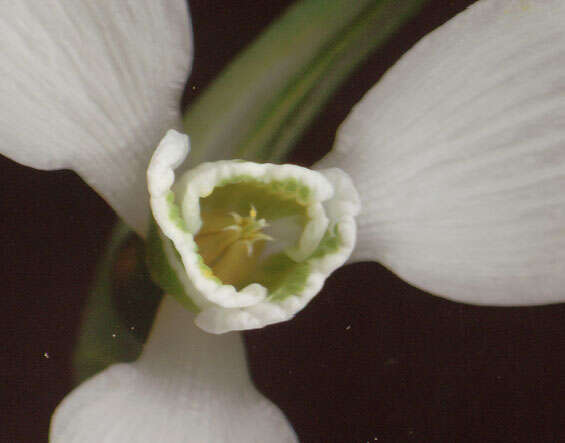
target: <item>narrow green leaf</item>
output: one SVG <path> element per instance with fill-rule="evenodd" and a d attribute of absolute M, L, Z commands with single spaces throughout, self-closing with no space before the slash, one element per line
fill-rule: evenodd
<path fill-rule="evenodd" d="M 258 161 L 278 161 L 283 158 L 344 79 L 376 48 L 384 43 L 399 27 L 420 10 L 426 0 L 402 0 L 341 1 L 306 0 L 299 2 L 277 21 L 253 44 L 233 61 L 189 109 L 185 116 L 185 127 L 192 143 L 191 165 L 207 160 L 240 158 Z"/>
<path fill-rule="evenodd" d="M 185 128 L 191 139 L 191 164 L 214 160 L 233 158 L 238 147 L 263 118 L 273 99 L 287 89 L 289 84 L 304 72 L 306 67 L 358 17 L 375 0 L 302 0 L 291 7 L 254 42 L 233 60 L 213 83 L 199 97 L 185 114 Z"/>
<path fill-rule="evenodd" d="M 387 41 L 401 25 L 421 9 L 426 0 L 380 0 L 373 3 L 362 12 L 343 34 L 339 35 L 311 64 L 302 75 L 298 76 L 278 98 L 274 100 L 271 108 L 263 120 L 240 146 L 236 152 L 236 157 L 247 158 L 252 157 L 258 160 L 275 162 L 282 161 L 314 118 L 340 85 L 373 50 Z"/>

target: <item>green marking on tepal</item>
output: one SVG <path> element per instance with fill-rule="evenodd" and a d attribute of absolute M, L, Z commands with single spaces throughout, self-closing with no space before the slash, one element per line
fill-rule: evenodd
<path fill-rule="evenodd" d="M 187 228 L 183 219 L 180 213 L 180 208 L 176 205 L 175 200 L 175 196 L 173 192 L 169 191 L 167 195 L 166 200 L 169 206 L 169 218 L 174 222 L 177 227 L 185 232 L 188 232 Z"/>
<path fill-rule="evenodd" d="M 269 295 L 269 300 L 274 301 L 281 301 L 292 295 L 298 295 L 304 288 L 310 272 L 310 267 L 307 262 L 297 263 L 292 260 L 284 253 L 279 253 L 268 258 L 261 266 L 253 280 L 267 288 Z"/>

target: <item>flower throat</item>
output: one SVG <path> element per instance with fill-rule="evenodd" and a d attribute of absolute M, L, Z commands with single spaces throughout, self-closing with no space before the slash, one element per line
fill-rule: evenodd
<path fill-rule="evenodd" d="M 263 228 L 268 227 L 266 220 L 257 218 L 257 211 L 251 203 L 248 216 L 243 217 L 234 210 L 228 213 L 216 212 L 206 212 L 202 214 L 203 225 L 195 239 L 199 249 L 199 253 L 207 266 L 211 269 L 213 274 L 225 284 L 229 284 L 238 287 L 256 267 L 258 263 L 266 242 L 274 239 L 263 232 Z"/>

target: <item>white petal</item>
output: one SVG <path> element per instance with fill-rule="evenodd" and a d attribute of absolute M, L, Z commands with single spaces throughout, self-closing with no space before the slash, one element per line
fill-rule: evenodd
<path fill-rule="evenodd" d="M 354 259 L 377 259 L 409 282 L 435 294 L 466 302 L 511 305 L 565 301 L 565 3 L 561 0 L 514 1 L 491 0 L 479 2 L 418 43 L 358 104 L 339 130 L 335 149 L 321 164 L 339 166 L 353 177 L 363 200 L 363 212 L 359 219 L 359 240 Z"/>
<path fill-rule="evenodd" d="M 150 339 L 141 357 L 136 363 L 115 365 L 82 384 L 66 398 L 56 411 L 51 426 L 51 443 L 87 443 L 226 442 L 296 442 L 296 436 L 282 413 L 271 403 L 257 392 L 249 377 L 241 337 L 237 332 L 218 336 L 205 333 L 194 326 L 192 315 L 168 296 L 163 302 Z"/>
<path fill-rule="evenodd" d="M 180 117 L 180 98 L 192 60 L 192 38 L 188 12 L 185 0 L 116 0 L 96 1 L 76 0 L 2 1 L 0 20 L 0 116 L 1 152 L 17 162 L 41 169 L 71 168 L 100 193 L 127 222 L 139 232 L 143 232 L 148 218 L 148 199 L 145 183 L 145 172 L 151 153 L 168 128 L 176 125 Z"/>

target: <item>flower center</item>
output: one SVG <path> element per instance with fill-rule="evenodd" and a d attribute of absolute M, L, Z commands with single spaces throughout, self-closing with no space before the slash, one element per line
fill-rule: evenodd
<path fill-rule="evenodd" d="M 238 287 L 245 281 L 258 264 L 266 242 L 274 239 L 263 232 L 264 228 L 269 226 L 265 219 L 258 219 L 255 207 L 250 205 L 249 216 L 242 216 L 234 210 L 228 213 L 222 212 L 207 212 L 202 214 L 202 227 L 195 237 L 195 241 L 199 247 L 198 252 L 208 267 L 212 270 L 213 274 L 225 284 L 229 284 Z"/>

